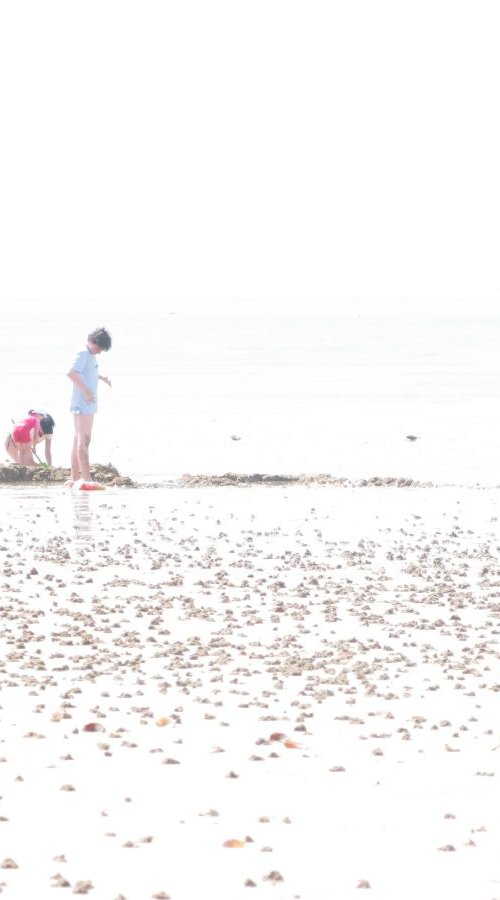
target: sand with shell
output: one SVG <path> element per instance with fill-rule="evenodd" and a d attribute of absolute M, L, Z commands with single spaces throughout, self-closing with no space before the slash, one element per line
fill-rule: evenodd
<path fill-rule="evenodd" d="M 381 900 L 429 897 L 500 899 L 498 848 L 500 565 L 496 491 L 453 489 L 249 483 L 125 491 L 113 486 L 101 494 L 75 496 L 56 483 L 48 490 L 3 487 L 0 544 L 2 629 L 0 639 L 0 891 L 10 898 L 84 894 L 104 900 L 273 898 L 311 900 L 358 897 L 361 890 Z"/>

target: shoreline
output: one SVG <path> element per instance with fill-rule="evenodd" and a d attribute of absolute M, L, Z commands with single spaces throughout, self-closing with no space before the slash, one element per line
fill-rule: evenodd
<path fill-rule="evenodd" d="M 91 466 L 92 479 L 106 486 L 137 488 L 171 488 L 175 487 L 188 488 L 216 487 L 289 486 L 317 486 L 351 488 L 393 488 L 404 489 L 441 488 L 498 489 L 500 484 L 473 484 L 439 483 L 431 481 L 422 481 L 403 476 L 374 476 L 351 479 L 345 476 L 337 476 L 327 473 L 311 474 L 307 473 L 293 474 L 279 474 L 228 472 L 221 474 L 206 473 L 196 474 L 185 473 L 181 475 L 165 477 L 164 481 L 145 481 L 122 474 L 110 463 L 106 465 L 96 464 Z M 34 486 L 56 484 L 64 484 L 70 476 L 70 469 L 58 467 L 28 467 L 9 463 L 0 465 L 0 486 L 25 485 Z"/>

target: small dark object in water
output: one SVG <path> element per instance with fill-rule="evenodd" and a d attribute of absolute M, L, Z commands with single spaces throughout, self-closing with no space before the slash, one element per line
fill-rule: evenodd
<path fill-rule="evenodd" d="M 417 436 L 411 434 L 406 436 L 406 438 L 410 441 L 415 441 L 419 438 Z"/>

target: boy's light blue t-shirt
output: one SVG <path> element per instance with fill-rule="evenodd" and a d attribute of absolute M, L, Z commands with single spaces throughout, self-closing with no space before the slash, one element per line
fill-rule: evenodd
<path fill-rule="evenodd" d="M 88 414 L 97 412 L 98 366 L 96 356 L 87 349 L 77 353 L 73 362 L 71 368 L 79 374 L 87 386 L 93 393 L 96 401 L 92 403 L 88 401 L 82 391 L 74 384 L 73 387 L 70 410 L 73 413 Z"/>

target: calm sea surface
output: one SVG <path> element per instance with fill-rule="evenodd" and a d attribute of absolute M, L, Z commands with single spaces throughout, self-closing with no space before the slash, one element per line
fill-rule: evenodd
<path fill-rule="evenodd" d="M 0 411 L 6 433 L 12 419 L 24 415 L 30 407 L 44 407 L 55 417 L 54 465 L 68 465 L 73 428 L 69 411 L 70 383 L 66 376 L 75 351 L 84 347 L 87 333 L 98 324 L 107 325 L 115 341 L 111 352 L 100 357 L 100 372 L 112 378 L 112 389 L 101 383 L 91 454 L 93 461 L 114 463 L 121 472 L 143 481 L 165 481 L 184 473 L 327 473 L 346 477 L 403 476 L 443 483 L 499 485 L 500 318 L 486 313 L 415 315 L 351 310 L 308 312 L 307 305 L 292 314 L 269 307 L 245 313 L 146 309 L 60 309 L 57 314 L 31 303 L 9 311 L 2 320 L 2 348 L 0 356 Z"/>

